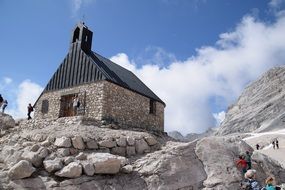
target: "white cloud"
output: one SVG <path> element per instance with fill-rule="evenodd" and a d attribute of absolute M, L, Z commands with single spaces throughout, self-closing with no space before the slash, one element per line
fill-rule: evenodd
<path fill-rule="evenodd" d="M 211 99 L 218 97 L 224 105 L 228 105 L 234 101 L 241 93 L 243 89 L 249 82 L 254 80 L 271 67 L 285 64 L 285 40 L 284 36 L 285 30 L 285 17 L 277 17 L 275 22 L 270 24 L 256 19 L 251 16 L 245 16 L 233 31 L 221 34 L 215 46 L 202 47 L 197 50 L 197 54 L 184 61 L 174 61 L 166 67 L 161 68 L 159 65 L 148 64 L 141 67 L 136 67 L 137 63 L 131 62 L 126 54 L 121 53 L 113 57 L 112 60 L 129 68 L 151 88 L 166 103 L 165 118 L 165 127 L 166 131 L 178 130 L 184 134 L 191 132 L 203 132 L 208 128 L 216 125 L 216 118 L 221 120 L 222 115 L 218 115 L 215 119 L 211 110 L 213 106 L 223 107 L 219 105 L 215 105 Z"/>
<path fill-rule="evenodd" d="M 110 58 L 110 60 L 116 63 L 118 63 L 123 67 L 133 72 L 137 71 L 136 70 L 134 63 L 131 62 L 126 54 L 122 53 L 120 53 Z"/>
<path fill-rule="evenodd" d="M 15 87 L 11 88 L 7 88 L 8 90 L 6 94 L 7 94 L 7 98 L 9 103 L 7 109 L 7 113 L 11 114 L 14 118 L 21 118 L 26 117 L 27 113 L 27 107 L 30 102 L 33 105 L 39 96 L 43 89 L 41 86 L 29 80 L 25 80 L 19 84 L 15 90 Z"/>

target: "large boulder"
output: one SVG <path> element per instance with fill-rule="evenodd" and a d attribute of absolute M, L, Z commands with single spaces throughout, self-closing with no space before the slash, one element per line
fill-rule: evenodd
<path fill-rule="evenodd" d="M 42 165 L 43 158 L 41 157 L 40 156 L 37 152 L 24 151 L 22 155 L 21 154 L 22 159 L 26 160 L 30 162 L 35 166 L 38 167 Z"/>
<path fill-rule="evenodd" d="M 154 152 L 149 154 L 143 158 L 135 161 L 133 170 L 135 171 L 131 173 L 137 173 L 142 176 L 147 184 L 148 189 L 165 189 L 169 190 L 176 189 L 203 189 L 203 182 L 207 177 L 206 173 L 205 173 L 203 164 L 197 156 L 195 152 L 196 143 L 180 143 L 168 142 L 166 146 L 162 150 Z"/>
<path fill-rule="evenodd" d="M 4 113 L 0 112 L 0 129 L 7 129 L 11 128 L 15 126 L 15 121 L 12 117 L 12 116 L 9 115 Z"/>
<path fill-rule="evenodd" d="M 235 165 L 235 161 L 241 153 L 245 153 L 245 150 L 252 150 L 250 146 L 242 141 L 239 145 L 238 141 L 232 142 L 229 139 L 217 137 L 213 137 L 211 138 L 205 138 L 199 141 L 196 148 L 196 153 L 199 158 L 203 163 L 207 174 L 207 178 L 204 182 L 204 186 L 208 188 L 213 188 L 219 186 L 221 189 L 221 186 L 225 187 L 229 189 L 238 189 L 238 185 L 242 178 L 241 172 L 237 168 Z"/>
<path fill-rule="evenodd" d="M 117 156 L 107 153 L 93 153 L 88 155 L 87 159 L 94 165 L 96 174 L 115 174 L 119 172 L 121 165 L 121 161 Z"/>
<path fill-rule="evenodd" d="M 72 143 L 74 148 L 82 150 L 85 149 L 85 145 L 81 136 L 76 136 L 72 138 Z"/>
<path fill-rule="evenodd" d="M 36 169 L 31 165 L 31 163 L 25 160 L 22 160 L 16 164 L 9 170 L 8 175 L 11 179 L 21 179 L 26 178 L 31 176 Z"/>
<path fill-rule="evenodd" d="M 67 148 L 71 147 L 71 142 L 70 138 L 63 136 L 64 137 L 56 138 L 56 139 L 54 143 L 57 147 L 63 147 Z"/>
<path fill-rule="evenodd" d="M 140 154 L 147 153 L 145 152 L 150 152 L 150 148 L 146 141 L 143 139 L 138 139 L 140 140 L 136 140 L 135 143 L 135 148 L 137 153 Z"/>
<path fill-rule="evenodd" d="M 88 162 L 88 161 L 84 162 L 81 163 L 83 168 L 84 173 L 89 176 L 93 176 L 95 172 L 94 165 L 93 164 Z"/>
<path fill-rule="evenodd" d="M 52 172 L 58 171 L 59 170 L 63 168 L 63 164 L 61 160 L 62 159 L 57 158 L 53 160 L 47 160 L 43 161 L 44 166 L 45 170 L 51 173 Z"/>
<path fill-rule="evenodd" d="M 76 178 L 81 176 L 82 172 L 82 166 L 78 163 L 76 162 L 72 162 L 66 166 L 59 171 L 54 174 L 61 177 L 72 178 Z"/>

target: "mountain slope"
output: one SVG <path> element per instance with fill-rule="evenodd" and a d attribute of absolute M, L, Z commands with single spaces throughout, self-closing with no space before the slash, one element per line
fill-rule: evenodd
<path fill-rule="evenodd" d="M 271 69 L 261 76 L 259 79 L 247 86 L 235 104 L 229 107 L 224 121 L 222 123 L 217 132 L 218 135 L 224 135 L 234 133 L 239 133 L 252 132 L 256 130 L 265 131 L 276 130 L 284 128 L 285 116 L 285 66 L 277 67 Z"/>

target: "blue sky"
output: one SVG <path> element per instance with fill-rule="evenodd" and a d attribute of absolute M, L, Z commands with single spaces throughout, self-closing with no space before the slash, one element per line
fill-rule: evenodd
<path fill-rule="evenodd" d="M 9 112 L 15 117 L 24 117 L 26 109 L 26 103 L 34 101 L 53 74 L 67 53 L 69 47 L 71 32 L 76 23 L 83 18 L 87 26 L 94 32 L 92 49 L 133 71 L 158 95 L 167 103 L 165 125 L 166 131 L 177 130 L 185 134 L 189 132 L 201 132 L 208 128 L 216 125 L 216 120 L 222 119 L 227 106 L 236 100 L 246 85 L 268 69 L 274 66 L 285 64 L 283 38 L 280 34 L 284 33 L 284 0 L 248 0 L 244 1 L 222 0 L 130 0 L 63 0 L 59 1 L 43 0 L 27 0 L 23 1 L 7 0 L 0 0 L 0 65 L 0 93 L 9 100 Z"/>

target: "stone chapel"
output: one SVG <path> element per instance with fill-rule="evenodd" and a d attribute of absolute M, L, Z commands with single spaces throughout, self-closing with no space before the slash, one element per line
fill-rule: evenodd
<path fill-rule="evenodd" d="M 130 71 L 120 66 L 106 58 L 91 50 L 93 32 L 83 23 L 78 23 L 73 30 L 70 45 L 69 51 L 60 65 L 51 78 L 35 104 L 35 110 L 34 119 L 55 119 L 63 117 L 81 116 L 87 119 L 92 119 L 98 121 L 106 121 L 110 123 L 114 122 L 120 125 L 153 130 L 164 131 L 164 113 L 165 103 L 137 77 Z M 72 108 L 74 97 L 78 97 L 80 104 L 75 114 Z"/>

